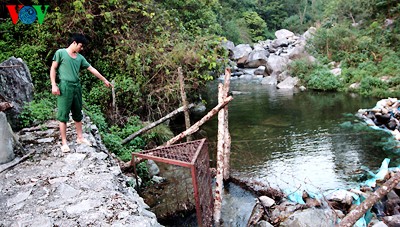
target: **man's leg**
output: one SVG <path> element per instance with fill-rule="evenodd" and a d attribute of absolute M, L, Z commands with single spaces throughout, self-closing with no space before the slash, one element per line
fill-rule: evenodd
<path fill-rule="evenodd" d="M 77 134 L 77 140 L 80 141 L 83 139 L 82 130 L 82 123 L 80 120 L 79 122 L 75 121 L 75 125 Z"/>
<path fill-rule="evenodd" d="M 62 141 L 62 145 L 67 145 L 66 132 L 66 124 L 67 123 L 63 122 L 60 121 L 59 123 L 60 133 Z"/>

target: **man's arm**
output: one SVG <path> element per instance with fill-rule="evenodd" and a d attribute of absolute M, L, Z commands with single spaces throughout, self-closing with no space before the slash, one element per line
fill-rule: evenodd
<path fill-rule="evenodd" d="M 50 73 L 50 77 L 52 89 L 52 94 L 56 95 L 60 95 L 60 91 L 56 83 L 56 70 L 58 66 L 58 62 L 54 61 L 53 61 L 51 66 Z"/>
<path fill-rule="evenodd" d="M 98 72 L 98 70 L 91 66 L 89 66 L 88 69 L 90 72 L 102 81 L 104 82 L 105 86 L 109 87 L 112 86 L 113 86 L 107 79 Z"/>

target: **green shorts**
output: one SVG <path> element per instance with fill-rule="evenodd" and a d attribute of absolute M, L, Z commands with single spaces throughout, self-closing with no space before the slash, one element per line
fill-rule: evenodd
<path fill-rule="evenodd" d="M 61 122 L 68 122 L 69 118 L 69 113 L 72 112 L 72 117 L 74 121 L 79 122 L 83 119 L 82 110 L 82 91 L 81 86 L 79 82 L 71 82 L 62 80 L 58 86 L 61 94 L 57 98 L 57 108 L 58 106 L 57 119 Z"/>

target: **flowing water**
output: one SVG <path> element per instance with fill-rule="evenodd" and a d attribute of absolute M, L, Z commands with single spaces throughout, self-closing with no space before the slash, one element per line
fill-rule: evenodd
<path fill-rule="evenodd" d="M 373 108 L 379 99 L 361 97 L 353 94 L 305 91 L 305 92 L 275 89 L 275 86 L 262 85 L 253 81 L 246 82 L 237 80 L 230 83 L 234 99 L 229 105 L 229 127 L 232 139 L 231 156 L 231 167 L 239 176 L 253 179 L 283 190 L 292 190 L 300 188 L 314 192 L 321 192 L 332 189 L 356 187 L 368 177 L 366 170 L 377 171 L 385 157 L 391 159 L 390 166 L 397 166 L 400 162 L 392 145 L 392 137 L 387 133 L 370 129 L 363 124 L 355 115 L 359 109 Z M 214 118 L 201 128 L 206 132 L 210 147 L 211 157 L 215 157 L 217 130 L 217 117 Z M 217 81 L 209 84 L 208 90 L 204 97 L 207 102 L 207 108 L 211 110 L 217 103 Z"/>
<path fill-rule="evenodd" d="M 374 107 L 378 99 L 368 98 L 350 94 L 306 91 L 280 90 L 272 86 L 262 85 L 256 81 L 233 81 L 231 83 L 231 92 L 235 99 L 229 103 L 229 127 L 232 139 L 231 154 L 231 169 L 235 176 L 246 179 L 252 179 L 286 192 L 296 190 L 300 191 L 305 190 L 315 193 L 322 193 L 331 189 L 347 189 L 357 187 L 371 176 L 368 171 L 377 172 L 384 158 L 391 158 L 390 166 L 399 166 L 400 161 L 397 157 L 396 144 L 390 134 L 369 128 L 354 115 L 358 110 Z M 226 226 L 245 226 L 255 203 L 254 196 L 233 184 L 228 184 L 223 193 L 222 217 Z M 212 167 L 215 167 L 217 128 L 217 116 L 202 126 L 198 134 L 207 137 Z M 203 96 L 207 103 L 207 111 L 201 114 L 195 114 L 194 121 L 198 120 L 212 108 L 217 105 L 217 87 L 218 81 L 211 82 Z M 172 223 L 162 223 L 168 226 L 196 226 L 196 220 L 193 215 L 180 220 L 174 219 Z M 168 195 L 155 199 L 161 204 L 177 197 Z M 154 193 L 147 196 L 154 199 Z M 182 178 L 178 176 L 178 181 L 182 182 Z"/>

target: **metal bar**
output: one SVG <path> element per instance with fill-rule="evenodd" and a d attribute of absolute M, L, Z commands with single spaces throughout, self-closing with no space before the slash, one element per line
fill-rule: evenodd
<path fill-rule="evenodd" d="M 135 156 L 140 157 L 144 159 L 148 159 L 156 161 L 165 163 L 172 164 L 188 168 L 192 167 L 191 166 L 191 164 L 189 163 L 176 160 L 169 159 L 165 158 L 163 158 L 152 156 L 140 154 L 135 153 L 137 154 L 132 154 Z"/>
<path fill-rule="evenodd" d="M 191 164 L 194 165 L 195 165 L 195 161 L 196 162 L 199 155 L 201 151 L 202 147 L 203 147 L 206 140 L 207 139 L 202 139 L 201 142 L 197 148 L 197 149 L 192 160 Z"/>
<path fill-rule="evenodd" d="M 202 219 L 202 215 L 200 201 L 198 189 L 197 175 L 196 172 L 196 166 L 192 165 L 191 168 L 192 181 L 194 190 L 194 194 L 196 206 L 196 213 L 198 224 L 200 227 L 203 226 Z"/>

